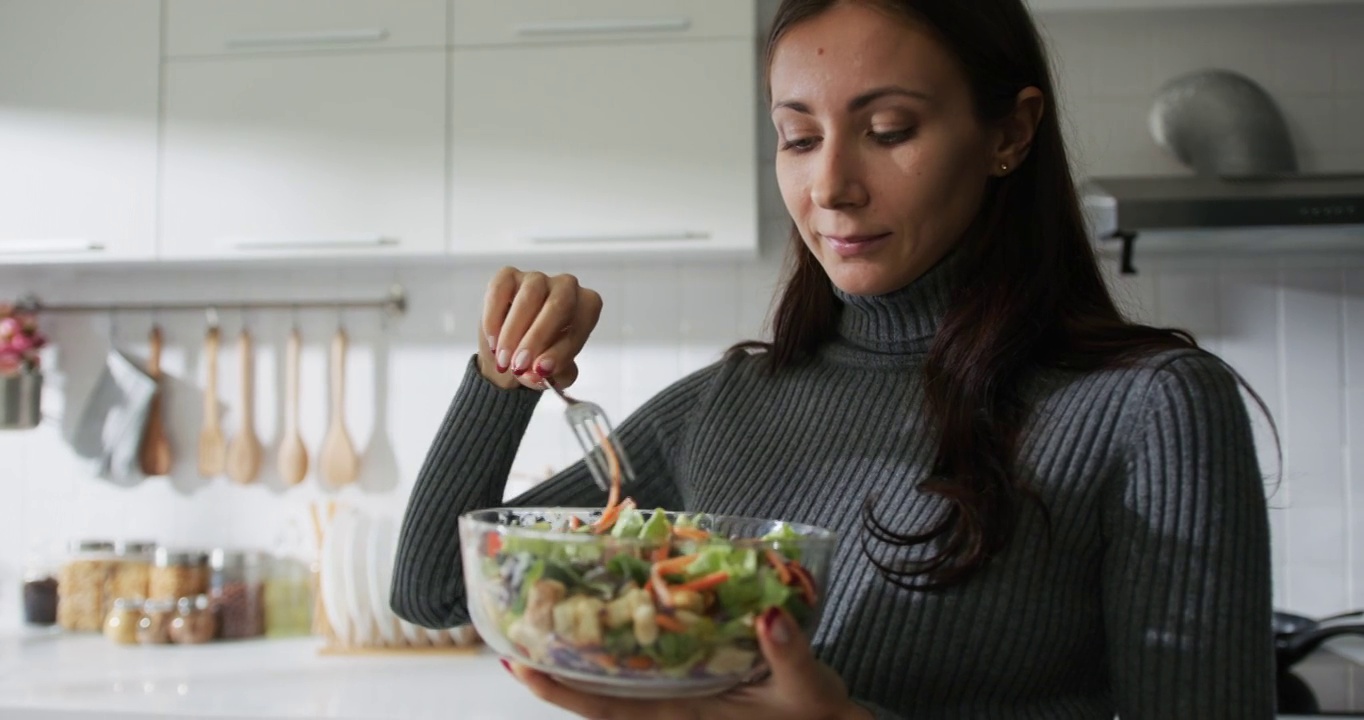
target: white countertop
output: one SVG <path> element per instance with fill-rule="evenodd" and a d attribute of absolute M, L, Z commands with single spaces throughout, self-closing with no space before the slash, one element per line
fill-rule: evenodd
<path fill-rule="evenodd" d="M 319 656 L 320 639 L 221 642 L 197 646 L 119 646 L 98 635 L 13 634 L 0 637 L 0 718 L 47 720 L 162 718 L 166 717 L 280 719 L 284 718 L 413 719 L 458 717 L 469 720 L 556 719 L 575 717 L 538 700 L 505 672 L 495 655 L 485 649 L 475 655 Z"/>
<path fill-rule="evenodd" d="M 485 649 L 475 654 L 322 656 L 318 639 L 240 641 L 194 646 L 119 646 L 98 635 L 75 636 L 49 633 L 0 634 L 0 718 L 7 720 L 52 720 L 200 718 L 223 720 L 281 720 L 287 718 L 341 718 L 352 720 L 460 719 L 465 720 L 556 720 L 575 717 L 539 701 L 504 671 L 495 655 Z M 1332 649 L 1356 660 L 1364 659 L 1364 641 L 1341 639 L 1331 641 Z"/>

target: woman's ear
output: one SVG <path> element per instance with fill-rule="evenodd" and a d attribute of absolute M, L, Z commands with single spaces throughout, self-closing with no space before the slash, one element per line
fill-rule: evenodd
<path fill-rule="evenodd" d="M 1008 175 L 1026 159 L 1038 126 L 1045 111 L 1046 100 L 1041 91 L 1035 87 L 1028 87 L 1018 93 L 1013 110 L 998 122 L 991 174 L 1001 177 Z"/>

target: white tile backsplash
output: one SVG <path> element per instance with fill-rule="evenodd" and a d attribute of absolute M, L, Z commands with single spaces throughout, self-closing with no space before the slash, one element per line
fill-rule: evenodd
<path fill-rule="evenodd" d="M 67 415 L 31 433 L 0 435 L 0 588 L 11 588 L 28 551 L 77 536 L 152 537 L 173 544 L 254 544 L 270 547 L 290 523 L 304 522 L 309 502 L 332 498 L 398 513 L 474 346 L 484 283 L 495 267 L 407 268 L 219 269 L 177 272 L 0 269 L 0 296 L 35 290 L 50 301 L 277 296 L 381 292 L 393 280 L 403 281 L 411 296 L 410 315 L 383 328 L 373 314 L 349 313 L 345 319 L 354 349 L 349 359 L 347 415 L 357 446 L 369 449 L 362 485 L 336 493 L 320 490 L 313 475 L 299 488 L 283 489 L 275 481 L 278 366 L 290 314 L 261 313 L 246 319 L 256 334 L 258 428 L 266 442 L 264 483 L 244 488 L 196 478 L 191 455 L 201 407 L 203 317 L 191 315 L 164 316 L 176 472 L 124 490 L 94 479 L 69 453 L 58 431 L 79 410 L 108 344 L 107 318 L 61 317 L 48 326 L 58 345 L 47 395 L 50 412 Z M 1364 271 L 1213 270 L 1113 279 L 1121 304 L 1143 321 L 1187 326 L 1207 346 L 1220 352 L 1263 396 L 1283 432 L 1286 473 L 1279 480 L 1268 426 L 1252 413 L 1271 505 L 1276 601 L 1281 607 L 1319 615 L 1364 605 L 1364 553 L 1354 552 L 1364 495 Z M 1052 14 L 1041 17 L 1061 78 L 1060 108 L 1072 139 L 1073 163 L 1081 174 L 1177 173 L 1183 169 L 1151 141 L 1145 125 L 1153 94 L 1172 75 L 1213 65 L 1239 70 L 1266 84 L 1282 104 L 1307 169 L 1364 171 L 1364 45 L 1364 6 L 1262 10 L 1152 11 Z M 761 170 L 762 260 L 732 265 L 665 263 L 565 265 L 544 270 L 575 272 L 608 300 L 598 330 L 582 357 L 580 393 L 602 403 L 617 421 L 684 372 L 710 361 L 736 340 L 757 337 L 767 321 L 789 227 L 770 167 Z M 545 402 L 535 414 L 508 489 L 517 493 L 575 456 L 558 404 Z M 326 342 L 337 321 L 335 314 L 303 312 L 298 319 L 305 335 L 302 433 L 314 453 L 325 429 Z M 243 318 L 225 313 L 220 389 L 232 428 L 236 404 L 232 338 Z M 117 317 L 119 345 L 142 354 L 150 316 L 125 312 Z M 17 592 L 0 591 L 0 625 L 18 616 Z M 769 164 L 775 142 L 764 127 L 758 155 Z"/>

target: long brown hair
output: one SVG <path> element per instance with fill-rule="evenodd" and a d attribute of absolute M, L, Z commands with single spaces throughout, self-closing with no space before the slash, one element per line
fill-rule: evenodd
<path fill-rule="evenodd" d="M 1042 117 L 1026 160 L 1008 176 L 992 181 L 974 225 L 954 252 L 960 281 L 930 348 L 923 369 L 928 420 L 939 434 L 931 475 L 918 487 L 945 500 L 949 509 L 934 526 L 921 533 L 899 533 L 874 513 L 874 498 L 865 498 L 863 551 L 889 581 L 908 588 L 933 590 L 965 582 L 1009 543 L 1024 501 L 1041 502 L 1016 473 L 1014 460 L 1027 410 L 1019 395 L 1021 381 L 1040 368 L 1065 368 L 1081 371 L 1122 365 L 1164 350 L 1198 347 L 1188 333 L 1130 323 L 1123 317 L 1104 283 L 1085 227 L 1054 106 Z M 1036 86 L 1050 102 L 1056 97 L 1043 44 L 1022 0 L 862 0 L 928 26 L 958 61 L 969 79 L 977 118 L 986 123 L 1001 120 L 1013 110 L 1019 91 Z M 740 344 L 734 350 L 761 349 L 772 372 L 809 360 L 817 347 L 833 338 L 841 305 L 826 274 L 793 227 L 787 277 L 772 320 L 773 342 Z M 768 68 L 777 43 L 790 28 L 825 11 L 842 0 L 783 0 L 766 42 Z M 927 548 L 921 559 L 885 561 L 870 549 L 871 538 L 899 548 Z"/>

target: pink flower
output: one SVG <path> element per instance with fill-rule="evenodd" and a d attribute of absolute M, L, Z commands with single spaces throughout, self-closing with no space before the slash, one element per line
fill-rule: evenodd
<path fill-rule="evenodd" d="M 22 354 L 36 349 L 34 341 L 32 337 L 28 335 L 20 333 L 10 337 L 8 345 L 11 351 Z"/>
<path fill-rule="evenodd" d="M 23 359 L 19 354 L 10 352 L 0 352 L 0 373 L 5 375 L 16 374 L 22 370 L 24 366 Z"/>
<path fill-rule="evenodd" d="M 21 333 L 23 328 L 19 320 L 13 317 L 5 317 L 0 320 L 0 339 L 5 339 Z"/>

